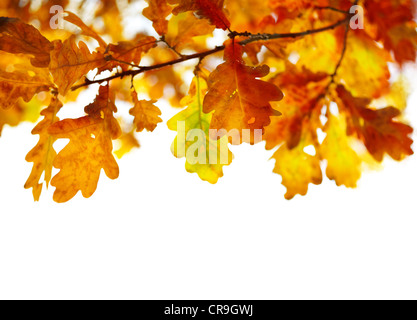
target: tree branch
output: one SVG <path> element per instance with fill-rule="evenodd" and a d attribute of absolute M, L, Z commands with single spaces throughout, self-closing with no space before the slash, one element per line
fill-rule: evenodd
<path fill-rule="evenodd" d="M 90 80 L 86 78 L 85 82 L 79 85 L 72 87 L 72 92 L 82 87 L 113 80 L 119 78 L 121 79 L 128 76 L 132 76 L 133 77 L 137 75 L 148 71 L 160 69 L 190 60 L 197 59 L 201 60 L 206 57 L 213 54 L 224 50 L 226 46 L 222 45 L 211 50 L 190 55 L 186 55 L 174 60 L 163 63 L 150 66 L 135 66 L 139 69 L 121 72 L 106 78 L 95 80 Z M 296 38 L 314 34 L 323 32 L 334 29 L 350 21 L 348 16 L 347 18 L 340 20 L 333 24 L 325 27 L 294 33 L 272 34 L 261 34 L 239 33 L 233 32 L 231 33 L 232 37 L 244 36 L 249 38 L 238 43 L 243 46 L 244 46 L 257 41 L 266 41 L 287 38 Z"/>

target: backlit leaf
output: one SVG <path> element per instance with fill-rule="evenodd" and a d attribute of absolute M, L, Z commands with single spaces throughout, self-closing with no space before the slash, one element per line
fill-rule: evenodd
<path fill-rule="evenodd" d="M 210 20 L 210 22 L 218 28 L 226 30 L 230 27 L 230 23 L 225 14 L 223 10 L 224 0 L 167 0 L 171 4 L 178 4 L 173 11 L 174 14 L 178 14 L 182 12 L 191 11 L 195 11 L 199 15 Z"/>
<path fill-rule="evenodd" d="M 24 23 L 16 18 L 10 18 L 0 17 L 0 50 L 12 53 L 21 53 L 33 56 L 31 62 L 33 66 L 43 68 L 48 67 L 50 60 L 50 53 L 53 48 L 52 44 L 44 37 L 40 33 L 35 27 Z"/>
<path fill-rule="evenodd" d="M 134 106 L 130 111 L 130 114 L 134 116 L 134 122 L 137 132 L 141 132 L 145 129 L 152 132 L 156 127 L 158 123 L 162 122 L 162 118 L 160 120 L 161 110 L 153 104 L 157 102 L 152 100 L 151 101 L 143 100 L 139 101 L 137 95 L 137 94 L 134 90 L 131 95 Z"/>
<path fill-rule="evenodd" d="M 84 42 L 80 41 L 77 47 L 74 35 L 70 37 L 62 43 L 59 39 L 53 42 L 54 48 L 51 53 L 51 57 L 50 70 L 59 89 L 59 93 L 63 95 L 67 94 L 68 92 L 74 84 L 85 76 L 86 76 L 89 71 L 99 67 L 104 64 L 103 54 L 98 52 L 91 53 L 87 46 Z"/>
<path fill-rule="evenodd" d="M 233 155 L 228 148 L 228 140 L 226 136 L 219 140 L 210 138 L 209 130 L 212 114 L 204 113 L 202 104 L 203 98 L 207 91 L 207 86 L 205 77 L 200 71 L 191 84 L 189 95 L 182 100 L 182 103 L 186 108 L 167 122 L 168 128 L 179 133 L 173 143 L 171 149 L 173 154 L 178 158 L 186 157 L 186 170 L 191 173 L 197 173 L 201 179 L 215 184 L 219 178 L 223 176 L 223 166 L 231 164 Z"/>
<path fill-rule="evenodd" d="M 254 143 L 254 130 L 261 130 L 262 133 L 264 128 L 270 124 L 270 117 L 276 114 L 270 105 L 270 101 L 280 101 L 283 97 L 282 92 L 273 84 L 257 79 L 266 76 L 269 72 L 269 67 L 265 65 L 255 68 L 246 66 L 242 58 L 242 47 L 237 44 L 230 43 L 227 44 L 225 55 L 225 63 L 221 64 L 210 76 L 208 80 L 208 84 L 209 90 L 204 100 L 203 109 L 205 113 L 214 112 L 210 128 L 219 130 L 224 129 L 228 131 L 235 129 L 239 131 L 240 135 L 239 142 L 233 142 L 236 143 L 247 142 Z M 242 131 L 244 129 L 250 129 L 250 141 L 246 140 Z"/>
<path fill-rule="evenodd" d="M 37 144 L 26 156 L 26 161 L 33 162 L 33 169 L 25 185 L 26 189 L 32 188 L 35 201 L 39 201 L 40 196 L 43 184 L 40 180 L 44 173 L 44 181 L 47 187 L 51 181 L 53 162 L 56 156 L 56 152 L 53 148 L 53 143 L 55 142 L 55 138 L 48 133 L 48 128 L 53 124 L 59 121 L 59 119 L 56 115 L 63 105 L 58 99 L 54 97 L 51 102 L 48 108 L 47 108 L 40 113 L 44 116 L 44 119 L 33 129 L 32 134 L 39 135 L 39 140 Z"/>

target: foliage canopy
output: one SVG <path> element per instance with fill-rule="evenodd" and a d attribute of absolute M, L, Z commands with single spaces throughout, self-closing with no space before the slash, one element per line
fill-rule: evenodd
<path fill-rule="evenodd" d="M 355 188 L 365 162 L 381 162 L 386 155 L 398 161 L 413 154 L 411 135 L 413 130 L 402 116 L 407 104 L 408 82 L 403 76 L 391 77 L 392 70 L 402 70 L 406 64 L 415 62 L 417 41 L 414 0 L 177 0 L 24 1 L 3 0 L 0 5 L 0 132 L 4 125 L 16 126 L 24 121 L 41 119 L 31 132 L 39 137 L 39 142 L 28 154 L 26 160 L 33 163 L 33 169 L 24 187 L 32 190 L 35 201 L 39 199 L 43 185 L 55 187 L 54 201 L 67 202 L 80 191 L 85 198 L 95 193 L 102 168 L 109 178 L 116 179 L 120 171 L 114 155 L 120 157 L 139 146 L 136 132 L 154 131 L 161 122 L 158 100 L 166 98 L 174 108 L 184 108 L 168 122 L 169 129 L 179 132 L 171 150 L 176 157 L 186 157 L 186 171 L 197 173 L 202 179 L 215 184 L 223 174 L 223 167 L 232 163 L 233 156 L 226 144 L 258 143 L 254 132 L 260 132 L 268 150 L 276 150 L 273 157 L 276 161 L 274 172 L 282 176 L 282 182 L 287 188 L 286 199 L 306 194 L 310 183 L 321 184 L 324 173 L 338 185 Z M 59 112 L 88 87 L 97 87 L 97 96 L 77 119 L 58 119 Z M 121 100 L 132 104 L 129 119 L 120 119 L 116 106 Z M 129 19 L 137 19 L 150 27 L 139 30 L 130 27 Z M 53 148 L 58 139 L 69 139 L 69 143 L 58 153 Z M 52 5 L 66 10 L 62 16 L 50 9 Z M 355 19 L 363 20 L 363 28 L 352 28 Z M 223 133 L 233 131 L 239 133 L 238 140 Z M 113 150 L 114 140 L 120 141 L 121 149 Z M 198 128 L 204 137 L 192 136 Z M 191 84 L 185 75 L 194 74 Z M 195 163 L 195 153 L 203 160 Z M 220 133 L 213 138 L 214 128 Z M 60 170 L 53 176 L 53 167 Z"/>

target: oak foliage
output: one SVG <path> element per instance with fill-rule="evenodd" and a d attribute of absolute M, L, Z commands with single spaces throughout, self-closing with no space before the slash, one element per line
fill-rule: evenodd
<path fill-rule="evenodd" d="M 55 186 L 54 200 L 61 203 L 71 200 L 79 191 L 86 199 L 95 193 L 102 170 L 111 180 L 119 177 L 119 167 L 115 159 L 140 146 L 136 136 L 144 131 L 156 131 L 162 121 L 159 100 L 165 99 L 175 108 L 182 108 L 166 125 L 177 134 L 171 148 L 174 157 L 185 158 L 186 170 L 211 183 L 216 183 L 223 175 L 223 169 L 232 163 L 233 157 L 228 144 L 264 143 L 267 150 L 273 150 L 274 172 L 281 176 L 287 199 L 306 194 L 310 184 L 321 184 L 325 175 L 339 186 L 355 188 L 363 170 L 383 161 L 386 156 L 399 161 L 413 154 L 412 128 L 404 116 L 409 90 L 403 71 L 416 61 L 417 35 L 415 17 L 416 0 L 408 0 L 161 0 L 99 1 L 93 2 L 64 0 L 48 1 L 6 1 L 0 3 L 0 133 L 5 125 L 16 126 L 26 120 L 39 121 L 31 132 L 40 139 L 25 159 L 34 165 L 24 188 L 32 189 L 34 200 L 39 200 L 43 186 Z M 96 97 L 76 119 L 61 118 L 60 114 L 86 89 L 97 90 Z M 61 139 L 70 141 L 61 151 L 55 151 L 55 142 Z M 50 10 L 55 4 L 67 10 L 62 16 Z M 139 32 L 126 22 L 133 18 L 138 20 Z M 131 105 L 130 109 L 119 114 L 116 105 L 123 108 L 126 103 Z M 352 6 L 359 6 L 360 10 L 351 11 Z M 114 142 L 121 147 L 116 151 Z"/>

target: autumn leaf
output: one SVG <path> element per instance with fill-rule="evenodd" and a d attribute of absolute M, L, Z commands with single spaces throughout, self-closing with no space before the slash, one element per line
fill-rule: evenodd
<path fill-rule="evenodd" d="M 155 129 L 158 123 L 162 122 L 162 119 L 160 118 L 161 112 L 159 108 L 153 104 L 157 102 L 153 100 L 149 101 L 145 100 L 138 100 L 137 92 L 133 91 L 131 95 L 134 106 L 129 112 L 134 118 L 134 123 L 137 132 L 141 132 L 145 129 L 151 132 Z"/>
<path fill-rule="evenodd" d="M 302 138 L 299 144 L 295 148 L 289 149 L 286 144 L 282 145 L 274 154 L 273 157 L 276 161 L 274 172 L 282 176 L 282 184 L 287 188 L 287 192 L 284 197 L 288 200 L 293 198 L 298 194 L 303 195 L 307 194 L 309 184 L 312 183 L 317 185 L 322 183 L 322 173 L 320 165 L 320 160 L 318 156 L 306 153 L 304 149 L 310 145 L 311 143 L 308 138 Z"/>
<path fill-rule="evenodd" d="M 48 133 L 48 128 L 60 119 L 56 116 L 58 112 L 62 107 L 62 103 L 55 96 L 48 107 L 40 113 L 45 118 L 32 130 L 32 134 L 39 135 L 39 140 L 36 146 L 27 154 L 26 159 L 27 162 L 33 162 L 33 169 L 25 185 L 26 189 L 32 188 L 33 196 L 35 201 L 39 201 L 40 195 L 44 184 L 40 181 L 43 174 L 44 176 L 44 181 L 47 187 L 51 181 L 53 162 L 56 156 L 56 152 L 53 148 L 53 143 L 55 142 L 55 138 Z"/>
<path fill-rule="evenodd" d="M 204 113 L 202 104 L 203 98 L 207 91 L 207 85 L 204 74 L 200 71 L 194 79 L 191 85 L 189 95 L 182 100 L 181 104 L 187 108 L 180 112 L 167 122 L 168 129 L 179 132 L 172 145 L 171 150 L 175 157 L 180 158 L 186 157 L 186 170 L 191 173 L 197 173 L 201 179 L 214 184 L 223 176 L 223 166 L 231 164 L 233 155 L 228 148 L 228 140 L 226 136 L 219 140 L 210 138 L 209 130 L 212 114 Z"/>
<path fill-rule="evenodd" d="M 376 0 L 365 1 L 364 5 L 370 22 L 377 26 L 376 31 L 375 40 L 382 41 L 386 50 L 392 51 L 397 62 L 401 65 L 408 61 L 416 61 L 417 35 L 415 16 L 415 2 L 412 0 L 396 1 L 398 0 L 388 0 L 384 1 Z"/>
<path fill-rule="evenodd" d="M 405 156 L 409 156 L 413 154 L 411 147 L 413 142 L 410 136 L 413 131 L 412 127 L 394 120 L 402 113 L 397 109 L 391 107 L 375 110 L 368 107 L 370 100 L 363 98 L 355 98 L 342 86 L 338 86 L 337 91 L 340 101 L 340 105 L 348 114 L 351 119 L 348 125 L 348 134 L 356 134 L 364 143 L 369 152 L 377 161 L 381 162 L 385 153 L 389 155 L 395 160 L 402 160 Z"/>
<path fill-rule="evenodd" d="M 71 199 L 80 191 L 84 197 L 88 198 L 92 196 L 97 187 L 101 169 L 103 169 L 110 179 L 117 179 L 120 171 L 112 153 L 113 148 L 112 140 L 118 138 L 121 134 L 121 129 L 113 114 L 115 107 L 112 101 L 108 86 L 101 86 L 95 101 L 86 107 L 87 116 L 76 119 L 66 119 L 56 123 L 49 127 L 48 133 L 53 135 L 54 139 L 68 139 L 70 140 L 66 147 L 57 155 L 53 163 L 54 167 L 61 170 L 58 174 L 54 176 L 51 182 L 52 186 L 56 187 L 54 194 L 54 200 L 59 203 L 65 202 Z"/>
<path fill-rule="evenodd" d="M 378 44 L 365 34 L 361 32 L 357 32 L 348 38 L 347 48 L 345 57 L 340 67 L 340 72 L 339 77 L 343 77 L 347 89 L 356 96 L 364 96 L 372 98 L 378 98 L 388 92 L 390 73 L 387 63 L 390 59 L 389 54 L 379 47 Z M 358 78 L 356 74 L 362 74 Z"/>
<path fill-rule="evenodd" d="M 167 0 L 147 0 L 149 6 L 143 10 L 143 16 L 144 16 L 153 22 L 153 26 L 155 30 L 159 35 L 163 35 L 167 33 L 168 29 L 168 21 L 165 19 L 172 13 L 172 8 L 167 4 Z"/>
<path fill-rule="evenodd" d="M 224 0 L 168 0 L 169 3 L 174 5 L 179 4 L 174 9 L 172 13 L 176 15 L 182 12 L 191 11 L 195 11 L 199 15 L 210 20 L 210 22 L 218 28 L 225 30 L 229 29 L 230 23 L 223 11 Z"/>
<path fill-rule="evenodd" d="M 34 95 L 43 91 L 48 91 L 49 89 L 54 87 L 49 78 L 48 74 L 44 71 L 40 71 L 36 73 L 32 70 L 24 70 L 23 68 L 16 66 L 16 70 L 13 72 L 7 72 L 0 70 L 0 108 L 7 109 L 15 105 L 19 98 L 22 98 L 25 102 L 29 102 L 33 97 Z"/>
<path fill-rule="evenodd" d="M 0 50 L 15 54 L 19 54 L 21 53 L 31 55 L 31 62 L 34 67 L 44 68 L 48 67 L 50 60 L 50 53 L 53 48 L 52 44 L 44 37 L 40 33 L 35 27 L 24 23 L 16 18 L 12 18 L 0 17 Z"/>
<path fill-rule="evenodd" d="M 311 129 L 314 125 L 318 123 L 323 105 L 321 98 L 329 82 L 327 73 L 314 73 L 304 67 L 298 67 L 291 64 L 287 64 L 286 71 L 278 74 L 270 81 L 282 89 L 285 95 L 284 99 L 277 104 L 278 109 L 282 112 L 282 116 L 273 118 L 270 125 L 266 129 L 263 138 L 266 142 L 266 149 L 271 150 L 285 142 L 289 149 L 296 147 L 300 141 L 304 126 L 308 124 Z M 314 131 L 321 127 L 318 124 Z"/>
<path fill-rule="evenodd" d="M 146 92 L 151 100 L 158 100 L 164 97 L 165 90 L 168 86 L 174 89 L 174 94 L 167 98 L 172 107 L 179 107 L 181 99 L 182 99 L 187 91 L 184 88 L 184 81 L 181 75 L 187 70 L 180 68 L 175 70 L 173 66 L 167 66 L 167 67 L 159 69 L 150 70 L 139 77 L 135 78 L 133 83 L 136 88 L 141 88 L 141 91 Z M 155 64 L 163 64 L 175 59 L 178 59 L 178 55 L 171 50 L 167 51 L 159 47 L 154 47 L 147 54 L 152 57 Z"/>
<path fill-rule="evenodd" d="M 149 51 L 150 49 L 156 47 L 157 41 L 154 37 L 146 36 L 134 41 L 126 41 L 120 42 L 116 45 L 110 44 L 107 48 L 105 53 L 106 59 L 110 61 L 104 65 L 100 68 L 99 72 L 106 70 L 111 70 L 114 68 L 119 66 L 123 70 L 127 70 L 131 67 L 130 64 L 139 65 L 141 61 L 143 54 Z"/>
<path fill-rule="evenodd" d="M 59 93 L 65 96 L 74 84 L 85 76 L 86 76 L 89 71 L 99 67 L 105 63 L 104 58 L 102 53 L 97 52 L 91 53 L 87 46 L 84 42 L 80 41 L 77 46 L 74 35 L 70 37 L 62 43 L 59 39 L 53 42 L 54 48 L 51 53 L 51 57 L 50 70 L 59 89 Z"/>
<path fill-rule="evenodd" d="M 328 178 L 340 186 L 355 188 L 367 163 L 381 162 L 386 155 L 400 161 L 413 154 L 412 128 L 405 117 L 410 91 L 408 75 L 413 69 L 404 67 L 415 62 L 417 55 L 417 26 L 414 0 L 371 0 L 361 1 L 337 0 L 159 0 L 135 1 L 99 0 L 91 2 L 65 0 L 43 1 L 1 1 L 0 17 L 0 135 L 3 126 L 16 126 L 25 121 L 38 122 L 32 133 L 40 135 L 39 142 L 26 157 L 34 166 L 25 187 L 33 189 L 34 198 L 38 201 L 44 181 L 56 187 L 54 198 L 58 203 L 68 201 L 79 191 L 88 198 L 96 189 L 102 168 L 111 179 L 117 178 L 119 170 L 113 154 L 119 158 L 140 145 L 134 132 L 153 131 L 161 121 L 161 112 L 155 104 L 183 108 L 168 123 L 169 128 L 177 133 L 171 150 L 177 158 L 185 158 L 186 171 L 197 173 L 202 179 L 215 184 L 222 175 L 224 166 L 231 164 L 232 156 L 228 144 L 257 143 L 262 136 L 266 150 L 273 150 L 275 162 L 274 172 L 281 175 L 287 199 L 306 194 L 310 184 L 321 184 L 324 169 Z M 56 111 L 63 109 L 62 115 L 77 113 L 80 100 L 98 87 L 98 94 L 80 115 L 58 121 Z M 351 25 L 353 3 L 363 7 L 364 28 L 356 29 Z M 64 8 L 66 24 L 54 25 L 61 17 L 50 12 L 52 4 Z M 69 139 L 69 143 L 56 155 L 52 145 L 58 139 Z M 52 165 L 61 171 L 51 179 Z M 116 102 L 124 109 L 117 114 Z M 160 37 L 150 36 L 155 31 Z M 117 148 L 113 153 L 113 140 Z"/>
<path fill-rule="evenodd" d="M 54 167 L 60 170 L 58 174 L 54 176 L 51 182 L 52 186 L 56 187 L 53 198 L 56 202 L 61 203 L 69 201 L 80 191 L 85 198 L 91 197 L 96 190 L 100 174 L 102 168 L 110 179 L 117 179 L 119 175 L 119 168 L 112 154 L 112 143 L 110 135 L 106 132 L 103 120 L 93 118 L 87 116 L 79 119 L 66 119 L 56 123 L 49 128 L 49 133 L 57 139 L 71 139 L 68 144 L 56 157 L 53 163 Z"/>
<path fill-rule="evenodd" d="M 355 188 L 361 176 L 361 160 L 357 153 L 352 149 L 349 137 L 346 134 L 347 127 L 345 119 L 341 116 L 337 117 L 332 115 L 329 118 L 324 131 L 327 135 L 320 147 L 320 156 L 327 161 L 327 168 L 326 172 L 329 179 L 334 180 L 338 186 L 344 185 L 350 188 Z"/>
<path fill-rule="evenodd" d="M 135 136 L 133 128 L 132 130 L 122 134 L 118 139 L 120 146 L 114 153 L 119 159 L 123 158 L 126 154 L 130 153 L 133 149 L 138 148 L 140 148 L 140 144 L 137 138 Z"/>
<path fill-rule="evenodd" d="M 19 106 L 18 105 L 6 110 L 0 108 L 0 136 L 1 138 L 2 131 L 5 125 L 8 125 L 14 127 L 18 125 L 22 121 L 23 117 L 23 109 Z"/>
<path fill-rule="evenodd" d="M 109 135 L 113 140 L 119 138 L 122 133 L 119 123 L 113 115 L 117 112 L 117 108 L 115 104 L 115 98 L 114 94 L 115 93 L 111 94 L 109 85 L 103 85 L 105 86 L 100 86 L 98 95 L 96 97 L 93 103 L 90 104 L 85 107 L 85 112 L 91 117 L 97 119 L 102 119 L 104 123 L 104 129 Z"/>
<path fill-rule="evenodd" d="M 107 46 L 106 42 L 91 28 L 86 25 L 78 16 L 71 12 L 68 11 L 64 13 L 66 13 L 65 20 L 75 25 L 80 28 L 83 35 L 86 36 L 96 39 L 102 49 L 105 50 Z"/>
<path fill-rule="evenodd" d="M 247 142 L 254 143 L 254 130 L 262 130 L 271 123 L 269 118 L 277 114 L 270 105 L 270 101 L 280 101 L 283 97 L 283 93 L 273 84 L 257 79 L 266 76 L 269 72 L 269 67 L 265 65 L 256 68 L 252 67 L 246 66 L 242 58 L 242 48 L 239 44 L 228 42 L 225 53 L 225 63 L 221 64 L 210 76 L 208 80 L 208 86 L 209 90 L 204 100 L 203 109 L 205 113 L 214 112 L 210 128 L 219 130 L 224 129 L 228 131 L 235 129 L 240 132 L 241 141 L 233 143 Z M 251 134 L 250 141 L 246 141 L 242 129 L 247 129 L 251 130 Z"/>
<path fill-rule="evenodd" d="M 204 36 L 211 35 L 214 30 L 214 26 L 210 25 L 208 21 L 204 19 L 199 19 L 195 17 L 192 13 L 187 12 L 174 17 L 170 21 L 170 27 L 165 39 L 170 46 L 178 51 L 181 51 L 185 48 L 194 48 L 195 44 L 194 38 L 201 37 L 203 41 L 206 40 Z"/>

